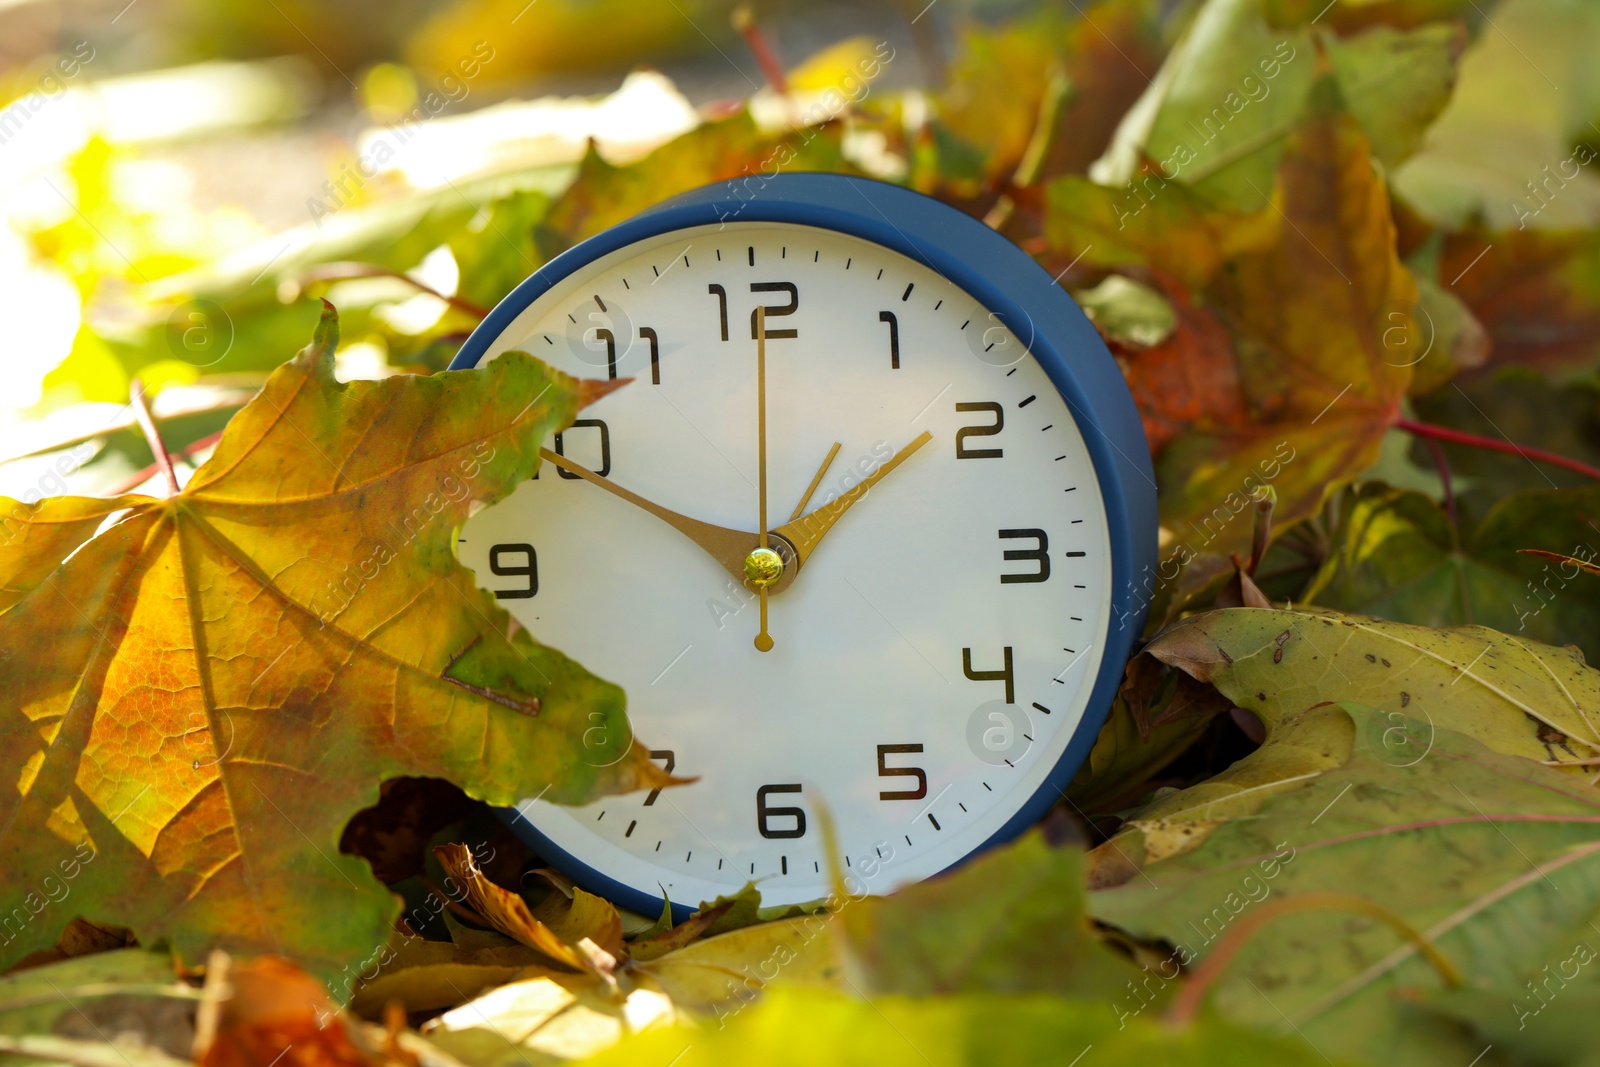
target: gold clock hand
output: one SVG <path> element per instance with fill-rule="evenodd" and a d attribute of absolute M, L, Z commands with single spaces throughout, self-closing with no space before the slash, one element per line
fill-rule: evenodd
<path fill-rule="evenodd" d="M 841 447 L 840 442 L 835 442 L 817 471 L 801 499 L 797 504 L 790 518 L 791 522 L 799 518 L 805 507 L 820 484 L 822 479 Z"/>
<path fill-rule="evenodd" d="M 742 583 L 745 578 L 745 564 L 753 537 L 751 533 L 722 527 L 686 516 L 656 504 L 598 475 L 579 464 L 548 449 L 541 448 L 541 457 L 558 467 L 573 474 L 654 515 L 679 531 L 704 550 L 721 566 Z"/>
<path fill-rule="evenodd" d="M 766 652 L 774 648 L 774 642 L 768 631 L 768 588 L 782 576 L 783 564 L 781 557 L 768 545 L 767 502 L 767 464 L 765 386 L 765 306 L 759 306 L 756 311 L 758 390 L 758 547 L 747 556 L 744 565 L 746 576 L 757 589 L 759 597 L 759 632 L 753 642 L 758 651 Z"/>
<path fill-rule="evenodd" d="M 879 481 L 932 439 L 932 433 L 925 431 L 896 453 L 880 468 L 846 493 L 806 515 L 777 528 L 771 532 L 786 539 L 795 549 L 797 566 L 804 564 L 824 536 L 849 508 L 870 490 Z"/>

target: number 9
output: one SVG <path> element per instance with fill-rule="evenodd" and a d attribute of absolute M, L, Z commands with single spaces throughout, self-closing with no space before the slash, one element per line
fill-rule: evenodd
<path fill-rule="evenodd" d="M 533 545 L 525 543 L 497 544 L 491 548 L 489 556 L 489 570 L 497 576 L 523 576 L 527 578 L 527 587 L 522 589 L 494 590 L 497 599 L 522 599 L 534 597 L 538 590 L 537 558 Z M 525 554 L 528 562 L 524 565 L 506 565 L 501 562 L 502 554 Z"/>

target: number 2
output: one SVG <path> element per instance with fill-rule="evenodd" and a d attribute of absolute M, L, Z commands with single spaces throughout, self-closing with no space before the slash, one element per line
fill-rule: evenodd
<path fill-rule="evenodd" d="M 798 309 L 798 289 L 794 283 L 784 282 L 751 283 L 750 289 L 752 293 L 775 292 L 787 292 L 790 301 L 782 306 L 766 305 L 766 317 L 769 323 L 775 317 L 791 315 Z M 791 338 L 797 338 L 797 329 L 774 329 L 769 325 L 764 334 L 768 340 Z M 752 310 L 750 319 L 752 340 L 757 337 L 757 312 Z"/>
<path fill-rule="evenodd" d="M 969 426 L 958 429 L 955 438 L 956 458 L 965 459 L 1001 458 L 1004 450 L 1000 448 L 980 449 L 969 449 L 965 443 L 965 438 L 970 437 L 989 436 L 999 434 L 1004 426 L 1003 411 L 1001 405 L 995 402 L 976 402 L 974 403 L 957 403 L 954 408 L 958 413 L 983 411 L 992 414 L 994 420 L 991 426 Z"/>

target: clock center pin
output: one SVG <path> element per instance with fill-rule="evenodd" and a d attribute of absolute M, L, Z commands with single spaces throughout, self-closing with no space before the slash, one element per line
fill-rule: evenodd
<path fill-rule="evenodd" d="M 785 566 L 782 556 L 775 550 L 769 547 L 760 547 L 753 550 L 746 556 L 743 566 L 745 575 L 750 584 L 758 588 L 770 587 L 779 581 L 783 574 Z"/>

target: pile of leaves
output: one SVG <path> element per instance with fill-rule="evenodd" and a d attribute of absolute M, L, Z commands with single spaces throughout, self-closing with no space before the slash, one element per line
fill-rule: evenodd
<path fill-rule="evenodd" d="M 521 170 L 361 207 L 223 262 L 114 261 L 93 206 L 33 237 L 96 300 L 133 301 L 140 313 L 89 317 L 53 385 L 122 402 L 135 378 L 247 386 L 200 417 L 154 419 L 135 385 L 130 428 L 101 447 L 151 464 L 120 494 L 0 502 L 0 906 L 0 1056 L 68 1064 L 424 1064 L 809 1062 L 1573 1065 L 1600 1062 L 1583 1022 L 1600 993 L 1600 583 L 1600 197 L 1592 175 L 1600 94 L 1585 76 L 1600 16 L 1576 1 L 1100 0 L 970 28 L 938 88 L 826 95 L 875 48 L 847 41 L 789 78 L 780 123 L 732 106 L 638 161 Z M 547 868 L 489 813 L 541 782 L 561 802 L 672 782 L 628 747 L 623 693 L 518 628 L 453 557 L 454 527 L 533 473 L 540 443 L 605 390 L 513 354 L 480 371 L 441 371 L 477 318 L 549 256 L 678 191 L 757 173 L 781 167 L 868 173 L 929 193 L 983 218 L 1031 253 L 1083 304 L 1126 373 L 1157 465 L 1162 521 L 1160 564 L 1134 580 L 1148 626 L 1105 728 L 1069 793 L 1039 828 L 951 874 L 877 900 L 836 893 L 810 908 L 764 911 L 754 885 L 681 921 L 622 912 Z M 461 282 L 420 333 L 396 325 L 419 263 L 446 248 Z M 232 343 L 174 367 L 173 312 L 219 311 Z M 353 343 L 379 347 L 404 375 L 341 383 L 334 365 Z"/>

